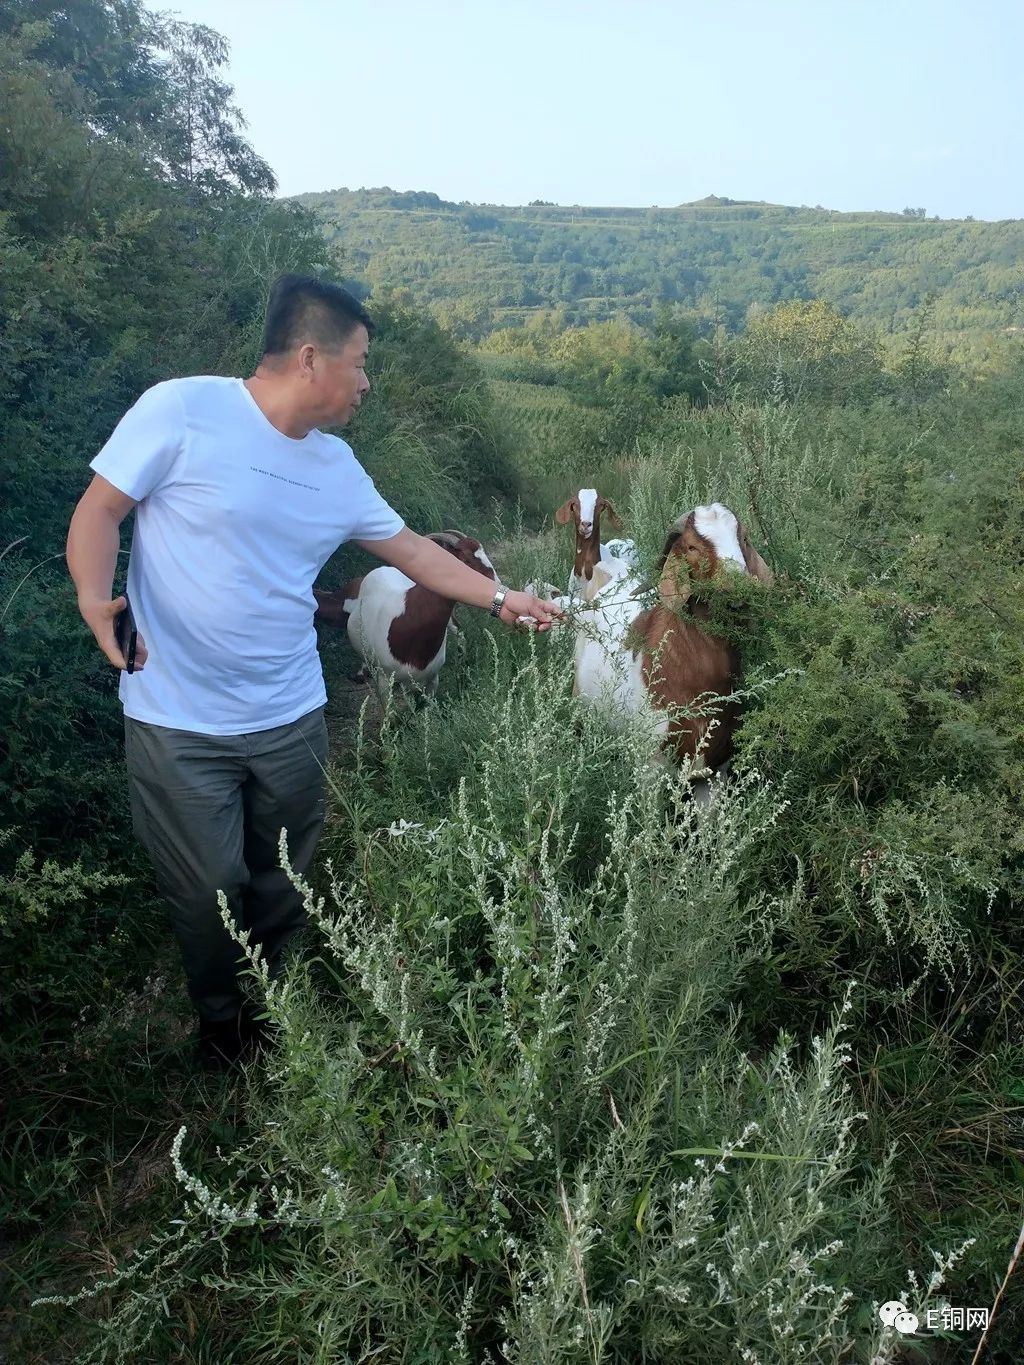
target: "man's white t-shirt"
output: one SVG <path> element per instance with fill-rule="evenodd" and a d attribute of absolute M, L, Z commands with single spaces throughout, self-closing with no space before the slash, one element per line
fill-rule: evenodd
<path fill-rule="evenodd" d="M 150 653 L 142 673 L 121 674 L 120 695 L 127 716 L 157 725 L 213 735 L 236 735 L 269 729 L 296 720 L 327 700 L 313 623 L 313 583 L 328 557 L 346 540 L 384 540 L 403 530 L 404 520 L 384 501 L 346 443 L 314 428 L 301 441 L 285 436 L 266 418 L 240 379 L 195 376 L 161 383 L 146 391 L 126 414 L 90 467 L 138 503 L 128 575 L 128 591 L 136 621 Z"/>

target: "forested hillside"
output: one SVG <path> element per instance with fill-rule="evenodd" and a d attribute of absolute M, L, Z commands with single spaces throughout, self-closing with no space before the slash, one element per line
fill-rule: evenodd
<path fill-rule="evenodd" d="M 450 203 L 431 193 L 348 189 L 297 197 L 324 217 L 328 239 L 344 248 L 352 272 L 375 287 L 402 288 L 474 337 L 543 309 L 563 309 L 569 323 L 623 314 L 644 323 L 658 304 L 678 305 L 737 330 L 751 311 L 790 299 L 825 298 L 847 315 L 886 333 L 905 331 L 927 296 L 935 294 L 934 326 L 947 349 L 980 358 L 991 340 L 1024 326 L 1024 222 L 939 221 L 915 211 L 847 213 L 712 198 L 671 208 L 568 207 L 536 203 L 523 207 Z"/>

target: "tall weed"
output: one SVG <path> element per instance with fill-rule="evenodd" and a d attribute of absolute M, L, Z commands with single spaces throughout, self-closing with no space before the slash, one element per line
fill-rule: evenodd
<path fill-rule="evenodd" d="M 216 1160 L 197 1153 L 183 1128 L 172 1151 L 181 1197 L 178 1225 L 105 1283 L 112 1307 L 91 1359 L 133 1359 L 177 1305 L 213 1296 L 229 1342 L 253 1361 L 272 1361 L 283 1338 L 307 1359 L 575 1361 L 892 1360 L 869 1301 L 884 1297 L 899 1257 L 885 1213 L 888 1162 L 866 1172 L 859 1164 L 844 1020 L 857 1009 L 855 984 L 838 993 L 833 1020 L 818 1039 L 782 1038 L 758 1057 L 741 1050 L 732 1003 L 746 970 L 768 950 L 780 901 L 744 892 L 743 865 L 753 849 L 792 817 L 772 787 L 750 772 L 707 808 L 689 800 L 687 777 L 650 763 L 652 735 L 641 725 L 616 735 L 592 725 L 573 735 L 574 711 L 560 660 L 533 643 L 486 722 L 478 711 L 477 758 L 441 800 L 400 776 L 423 720 L 411 716 L 362 762 L 380 766 L 379 786 L 335 770 L 338 800 L 356 816 L 351 863 L 330 869 L 326 898 L 296 879 L 320 939 L 320 959 L 278 984 L 251 952 L 252 971 L 281 1045 L 252 1100 L 252 1141 Z"/>

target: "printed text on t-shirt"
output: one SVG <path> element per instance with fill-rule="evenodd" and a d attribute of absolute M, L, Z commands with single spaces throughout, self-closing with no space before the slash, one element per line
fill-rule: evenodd
<path fill-rule="evenodd" d="M 320 492 L 319 486 L 313 486 L 255 466 L 249 466 L 252 471 L 274 478 L 287 483 L 313 491 Z"/>

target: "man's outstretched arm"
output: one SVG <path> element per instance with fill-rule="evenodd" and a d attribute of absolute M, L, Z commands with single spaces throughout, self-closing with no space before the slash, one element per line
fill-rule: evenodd
<path fill-rule="evenodd" d="M 465 565 L 435 542 L 404 527 L 397 535 L 384 540 L 357 542 L 364 548 L 400 570 L 415 582 L 450 599 L 488 610 L 491 606 L 498 584 Z M 563 616 L 559 606 L 522 592 L 509 591 L 501 608 L 500 619 L 507 624 L 515 624 L 520 617 L 532 617 L 540 631 L 548 630 L 552 622 Z"/>

